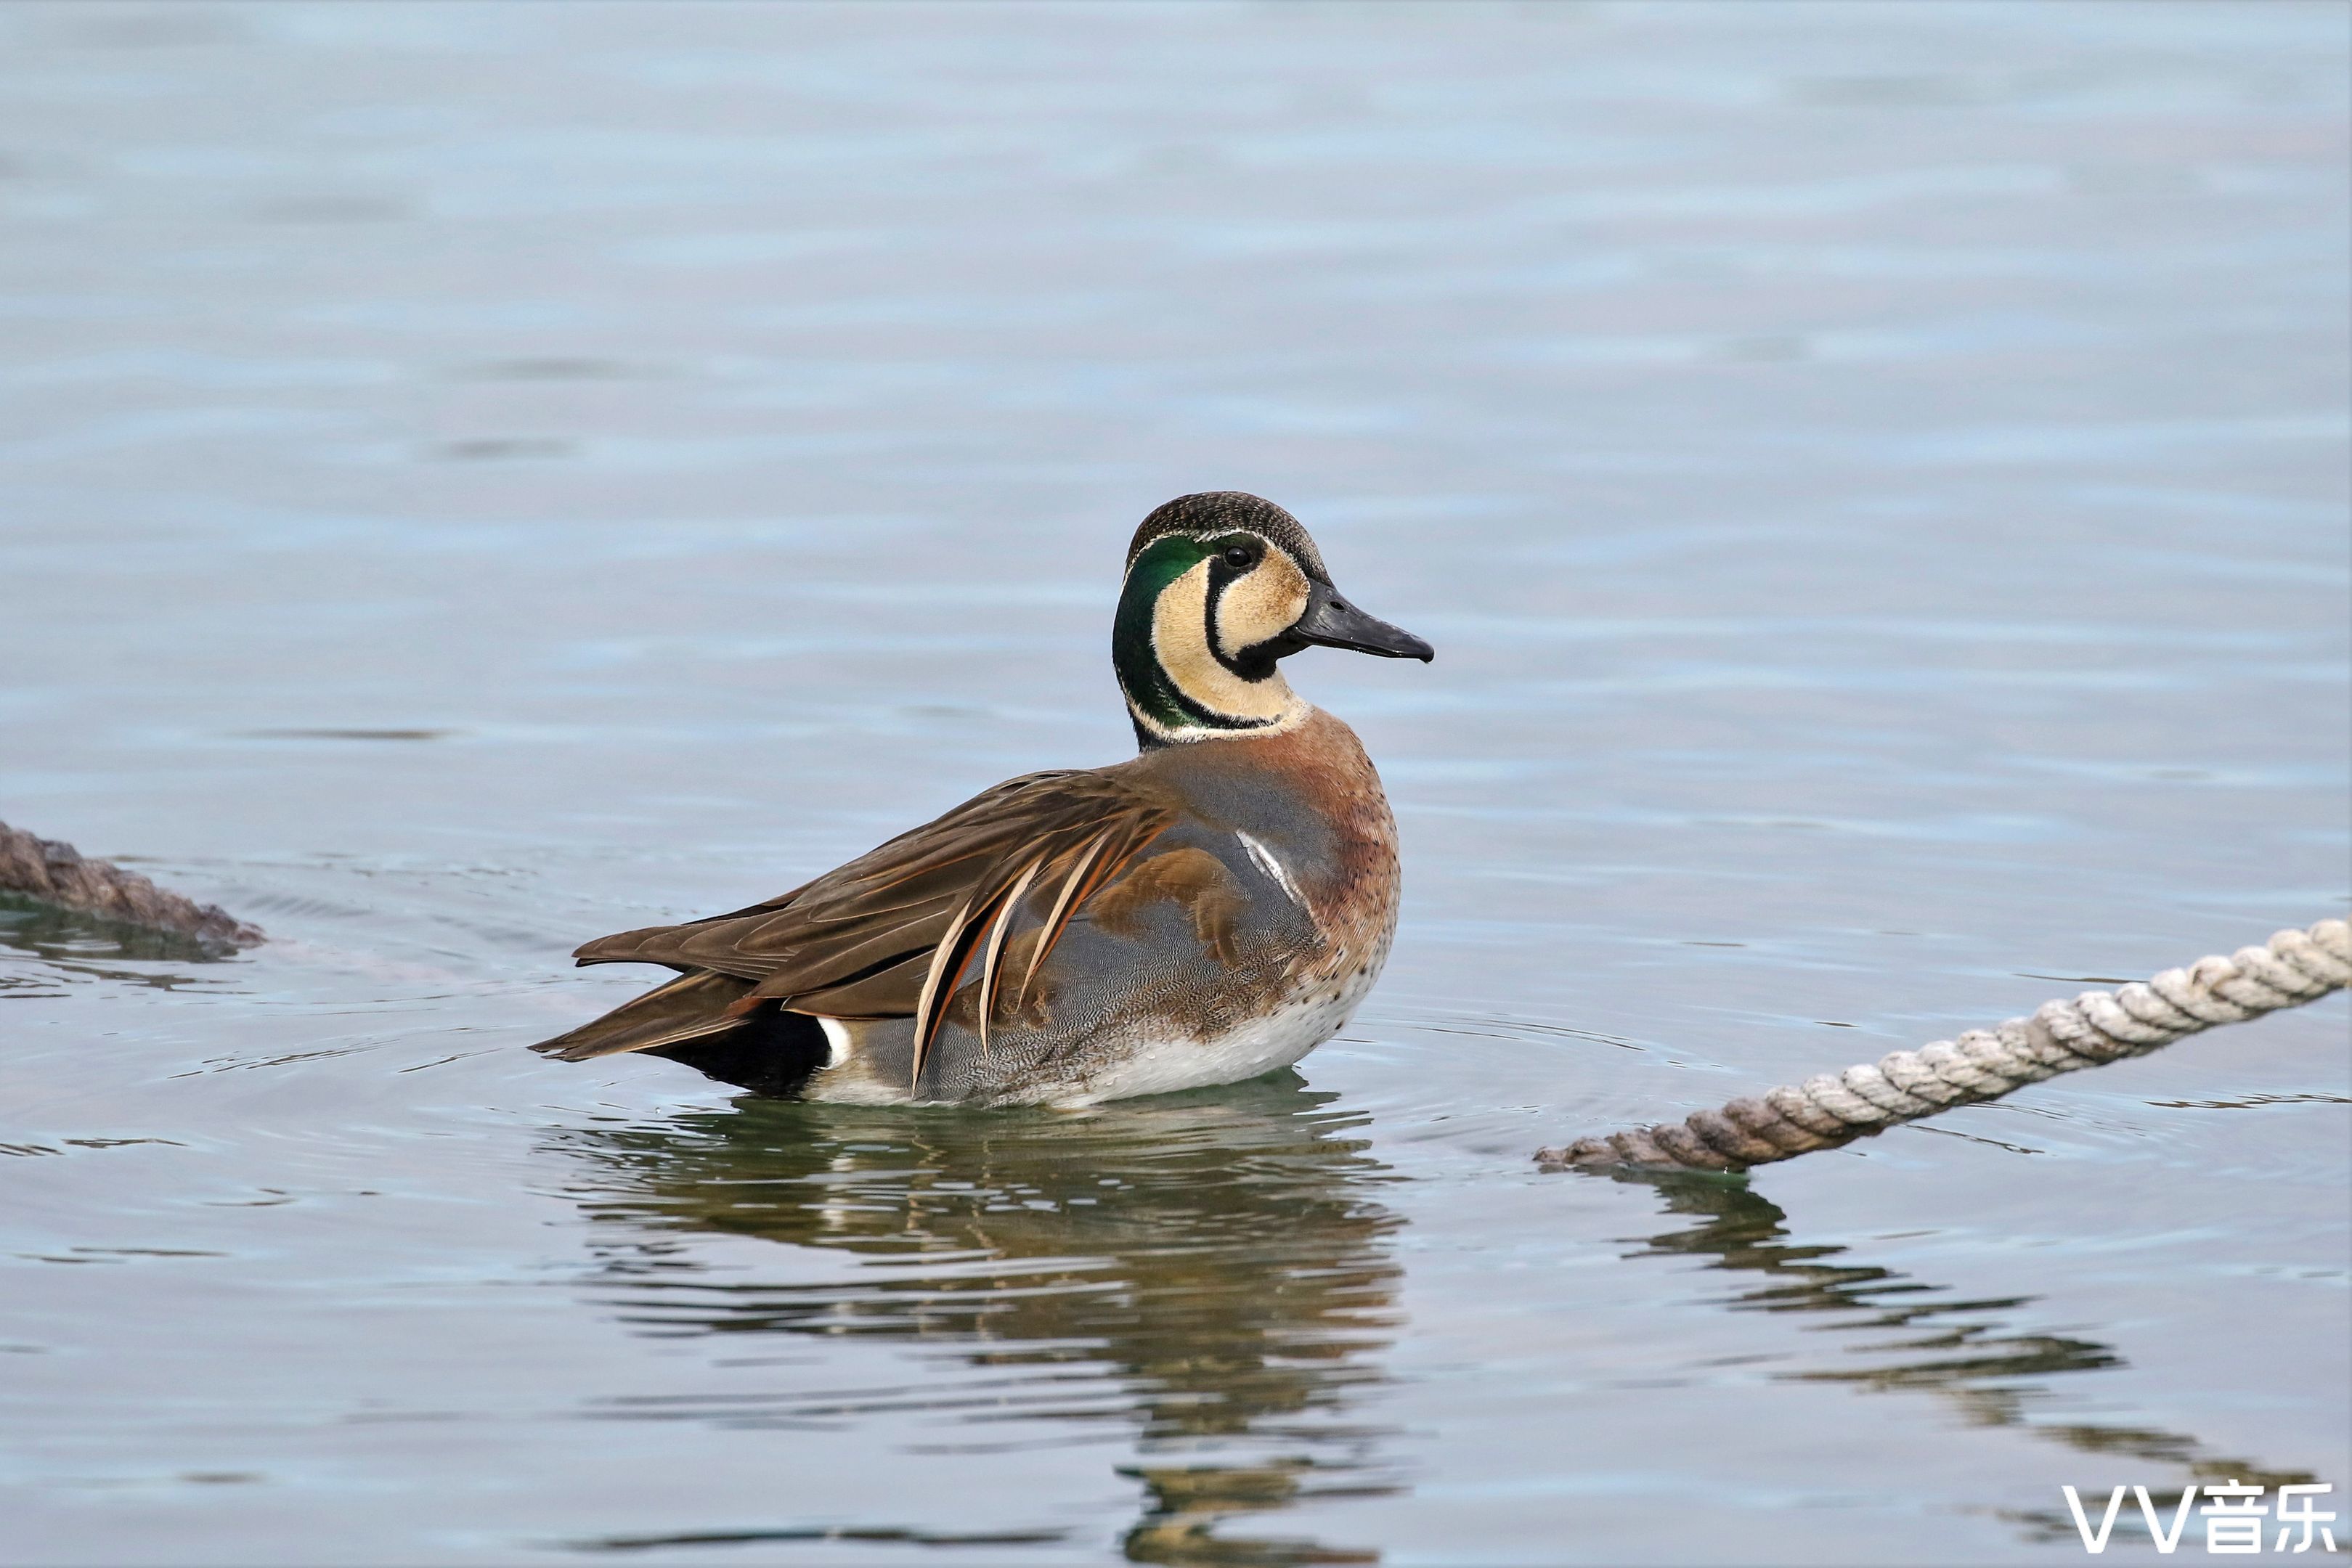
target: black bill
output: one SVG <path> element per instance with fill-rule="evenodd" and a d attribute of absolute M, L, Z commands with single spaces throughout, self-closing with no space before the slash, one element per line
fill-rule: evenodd
<path fill-rule="evenodd" d="M 1324 583 L 1310 584 L 1308 609 L 1288 635 L 1302 645 L 1323 645 L 1392 658 L 1411 658 L 1427 662 L 1433 660 L 1433 648 L 1425 641 L 1400 628 L 1359 611 Z"/>

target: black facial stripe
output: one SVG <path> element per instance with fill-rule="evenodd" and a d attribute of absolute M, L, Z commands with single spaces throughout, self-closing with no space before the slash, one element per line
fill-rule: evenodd
<path fill-rule="evenodd" d="M 1255 569 L 1276 547 L 1255 534 L 1239 534 L 1225 538 L 1213 538 L 1206 541 L 1210 546 L 1205 631 L 1209 651 L 1220 665 L 1242 680 L 1254 683 L 1266 679 L 1275 673 L 1276 661 L 1269 652 L 1276 639 L 1244 648 L 1239 655 L 1230 656 L 1223 651 L 1220 622 L 1223 594 L 1231 584 Z M 1248 565 L 1236 570 L 1224 559 L 1224 549 L 1234 542 L 1244 542 L 1254 549 L 1254 558 Z"/>
<path fill-rule="evenodd" d="M 1220 651 L 1216 655 L 1222 664 L 1244 679 L 1254 682 L 1265 679 L 1276 674 L 1278 658 L 1294 650 L 1285 636 L 1278 635 L 1244 648 L 1230 660 Z"/>
<path fill-rule="evenodd" d="M 1209 572 L 1205 608 L 1205 636 L 1209 651 L 1222 666 L 1243 679 L 1252 678 L 1235 665 L 1223 650 L 1220 623 L 1223 596 L 1227 588 L 1243 574 L 1226 563 L 1220 549 L 1208 558 Z"/>

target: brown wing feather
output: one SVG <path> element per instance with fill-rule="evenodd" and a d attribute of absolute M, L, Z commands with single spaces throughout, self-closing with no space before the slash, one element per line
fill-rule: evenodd
<path fill-rule="evenodd" d="M 1229 870 L 1216 857 L 1197 847 L 1184 847 L 1141 859 L 1122 879 L 1102 890 L 1087 906 L 1089 918 L 1106 930 L 1132 936 L 1141 929 L 1140 912 L 1156 900 L 1172 901 L 1186 912 L 1195 936 L 1218 962 L 1231 967 L 1242 958 L 1238 924 L 1246 908 L 1246 895 Z"/>
<path fill-rule="evenodd" d="M 989 1025 L 998 988 L 1000 957 L 1013 922 L 1009 917 L 994 920 L 984 954 L 976 1009 L 978 1037 L 983 1058 L 990 1053 Z M 1025 892 L 1042 866 L 1034 858 L 1028 862 L 1004 896 L 1004 909 L 1018 911 Z"/>
<path fill-rule="evenodd" d="M 647 1050 L 700 1037 L 736 1027 L 730 1009 L 747 987 L 742 980 L 705 971 L 680 976 L 573 1030 L 539 1044 L 533 1049 L 565 1061 L 584 1061 L 610 1054 Z"/>
<path fill-rule="evenodd" d="M 1087 897 L 1177 819 L 1173 803 L 1101 772 L 1053 772 L 1011 780 L 786 895 L 718 917 L 618 934 L 585 945 L 575 954 L 580 963 L 648 962 L 751 982 L 736 1008 L 781 998 L 796 1010 L 845 1018 L 916 1017 L 916 1074 L 958 988 L 984 941 L 982 1017 L 994 1004 L 1003 933 L 1033 890 L 1056 889 L 1055 902 L 1032 946 L 1031 977 Z"/>

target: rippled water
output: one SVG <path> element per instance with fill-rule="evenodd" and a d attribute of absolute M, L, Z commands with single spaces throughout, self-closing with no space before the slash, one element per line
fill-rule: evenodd
<path fill-rule="evenodd" d="M 1728 1184 L 1539 1175 L 1532 1148 L 1923 1041 L 2345 909 L 2347 848 L 2347 37 L 2341 6 L 820 7 L 11 5 L 0 14 L 0 815 L 229 904 L 277 939 L 228 963 L 16 904 L 0 915 L 0 1560 L 30 1563 L 916 1562 L 1426 1563 L 2074 1560 L 2059 1484 L 2352 1481 L 2352 1070 L 2342 998 Z M 771 894 L 1010 773 L 1125 754 L 1105 645 L 1120 548 L 1150 505 L 1203 486 L 1259 490 L 1307 519 L 1352 598 L 1438 643 L 1431 669 L 1310 654 L 1298 684 L 1365 735 L 1402 820 L 1408 904 L 1390 975 L 1346 1035 L 1275 1081 L 1080 1114 L 882 1112 L 748 1102 L 663 1061 L 549 1064 L 520 1048 L 630 994 L 637 976 L 563 967 L 582 938 Z"/>

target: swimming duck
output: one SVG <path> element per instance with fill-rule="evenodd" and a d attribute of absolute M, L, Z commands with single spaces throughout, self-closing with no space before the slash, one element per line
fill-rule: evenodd
<path fill-rule="evenodd" d="M 1289 512 L 1254 495 L 1213 491 L 1180 497 L 1150 512 L 1132 537 L 1113 627 L 1112 664 L 1139 743 L 1137 758 L 1101 768 L 1038 772 L 1012 779 L 790 893 L 724 915 L 607 936 L 576 950 L 577 962 L 662 964 L 677 977 L 534 1050 L 571 1061 L 640 1051 L 677 1060 L 728 1083 L 832 1102 L 1080 1104 L 1246 1080 L 1294 1063 L 1344 1026 L 1384 966 L 1398 917 L 1399 868 L 1393 821 L 1376 771 L 1349 727 L 1295 695 L 1279 661 L 1314 644 L 1428 662 L 1428 643 L 1357 610 L 1335 590 L 1316 545 Z"/>

